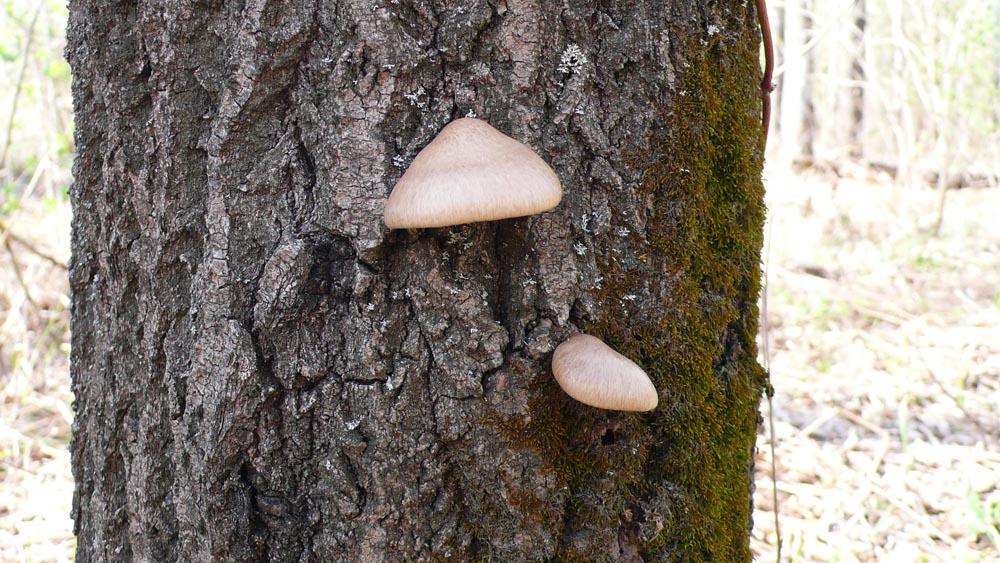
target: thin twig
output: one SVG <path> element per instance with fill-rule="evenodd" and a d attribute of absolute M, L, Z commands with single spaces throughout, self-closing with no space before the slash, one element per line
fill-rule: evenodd
<path fill-rule="evenodd" d="M 927 531 L 938 538 L 938 541 L 945 543 L 950 547 L 954 546 L 955 542 L 951 537 L 941 530 L 928 518 L 926 514 L 920 514 L 912 507 L 896 497 L 888 491 L 877 484 L 872 477 L 848 466 L 843 467 L 866 481 L 869 488 L 899 510 L 914 520 Z"/>
<path fill-rule="evenodd" d="M 946 396 L 953 401 L 956 406 L 971 424 L 982 433 L 985 443 L 992 434 L 986 430 L 976 418 L 972 416 L 957 398 L 953 395 L 939 378 L 935 370 L 929 363 L 921 350 L 917 347 L 916 351 L 928 374 Z"/>
<path fill-rule="evenodd" d="M 23 277 L 20 270 L 20 266 L 17 261 L 15 253 L 12 248 L 9 240 L 4 240 L 3 244 L 9 255 L 13 268 L 12 268 L 18 281 L 21 286 L 27 301 L 32 307 L 35 310 L 36 314 L 40 314 L 40 308 L 34 300 L 31 295 L 29 287 Z"/>
<path fill-rule="evenodd" d="M 53 265 L 64 270 L 69 270 L 66 263 L 45 252 L 40 250 L 32 243 L 12 232 L 10 226 L 5 222 L 0 219 L 0 243 L 6 244 L 8 239 L 13 241 L 24 247 L 30 252 L 43 259 L 49 262 Z"/>
<path fill-rule="evenodd" d="M 34 31 L 41 10 L 45 3 L 43 2 L 38 2 L 35 12 L 28 27 L 23 59 L 16 85 L 7 126 L 5 142 L 3 150 L 0 154 L 0 170 L 4 169 L 12 139 L 11 138 L 18 102 L 22 88 L 28 62 L 33 41 Z"/>
<path fill-rule="evenodd" d="M 774 51 L 772 38 L 765 0 L 756 0 L 756 10 L 761 31 L 765 57 L 765 66 L 761 83 L 762 109 L 762 119 L 764 144 L 766 148 L 771 110 L 771 93 L 774 88 L 773 80 L 774 62 Z"/>
<path fill-rule="evenodd" d="M 838 407 L 836 412 L 841 417 L 848 420 L 856 425 L 864 428 L 879 436 L 887 436 L 888 432 L 883 428 L 865 419 L 859 415 L 843 407 Z"/>
<path fill-rule="evenodd" d="M 764 272 L 764 284 L 762 300 L 763 331 L 762 338 L 764 357 L 768 378 L 765 391 L 768 403 L 769 433 L 770 451 L 771 455 L 770 472 L 773 485 L 772 490 L 772 501 L 774 508 L 774 522 L 776 538 L 776 563 L 780 563 L 782 542 L 780 524 L 776 461 L 776 430 L 775 432 L 773 401 L 774 389 L 771 381 L 768 318 L 769 263 L 771 254 L 770 245 L 772 239 L 773 214 L 768 224 L 767 245 Z M 765 120 L 765 143 L 767 124 Z"/>
<path fill-rule="evenodd" d="M 17 243 L 33 254 L 48 262 L 54 266 L 63 270 L 68 270 L 68 267 L 66 263 L 51 255 L 39 249 L 25 239 L 7 230 L 6 234 L 7 238 L 12 241 Z M 5 230 L 4 225 L 0 222 L 0 230 Z"/>

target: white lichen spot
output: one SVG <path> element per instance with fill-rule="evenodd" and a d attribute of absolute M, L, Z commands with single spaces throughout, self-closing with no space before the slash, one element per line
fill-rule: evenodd
<path fill-rule="evenodd" d="M 528 278 L 523 282 L 523 286 L 526 287 L 535 285 L 538 283 L 532 278 Z"/>
<path fill-rule="evenodd" d="M 407 160 L 404 156 L 400 155 L 395 155 L 392 160 L 392 164 L 398 168 L 405 168 L 406 166 Z"/>
<path fill-rule="evenodd" d="M 623 298 L 623 300 L 630 301 L 635 301 L 637 298 L 637 296 L 633 294 L 626 294 Z"/>
<path fill-rule="evenodd" d="M 573 247 L 574 250 L 577 255 L 582 256 L 586 254 L 586 250 L 587 250 L 586 246 L 581 243 L 575 243 Z"/>
<path fill-rule="evenodd" d="M 395 65 L 390 63 L 385 63 L 387 64 L 383 64 L 381 68 L 384 70 L 390 71 L 394 69 Z"/>
<path fill-rule="evenodd" d="M 461 291 L 457 288 L 452 287 L 450 288 L 449 289 L 449 293 L 454 296 L 458 295 L 460 292 Z"/>
<path fill-rule="evenodd" d="M 365 307 L 365 311 L 370 312 L 374 310 L 375 308 L 375 304 L 370 302 L 371 303 L 366 304 Z"/>
<path fill-rule="evenodd" d="M 709 36 L 713 36 L 719 33 L 720 33 L 720 27 L 714 24 L 710 24 L 707 29 L 708 34 Z"/>
<path fill-rule="evenodd" d="M 472 109 L 469 109 L 465 116 L 469 118 L 477 118 L 478 116 L 476 112 Z"/>
<path fill-rule="evenodd" d="M 630 231 L 625 227 L 620 227 L 616 230 L 616 234 L 621 237 L 626 237 L 629 235 Z"/>
<path fill-rule="evenodd" d="M 347 421 L 345 424 L 345 428 L 346 426 L 347 430 L 352 431 L 356 429 L 360 424 L 360 420 L 356 420 L 358 421 Z"/>
<path fill-rule="evenodd" d="M 404 94 L 404 98 L 407 100 L 413 105 L 420 109 L 426 109 L 427 105 L 426 102 L 422 101 L 421 98 L 425 93 L 425 91 L 422 86 L 418 87 L 416 91 L 408 94 Z"/>
<path fill-rule="evenodd" d="M 566 74 L 579 74 L 588 60 L 578 45 L 574 44 L 569 44 L 560 56 L 560 64 L 558 67 L 559 72 Z"/>
<path fill-rule="evenodd" d="M 470 329 L 470 334 L 475 335 L 476 333 L 477 335 L 479 331 L 477 328 L 473 327 L 471 328 Z"/>

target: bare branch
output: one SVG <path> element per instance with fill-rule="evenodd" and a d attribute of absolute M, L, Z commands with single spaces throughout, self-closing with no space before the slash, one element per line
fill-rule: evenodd
<path fill-rule="evenodd" d="M 34 36 L 34 29 L 38 20 L 41 10 L 45 3 L 39 1 L 27 31 L 26 41 L 24 49 L 24 54 L 13 98 L 7 126 L 4 148 L 0 156 L 0 170 L 4 170 L 10 146 L 14 120 L 17 110 L 19 98 L 21 93 Z"/>

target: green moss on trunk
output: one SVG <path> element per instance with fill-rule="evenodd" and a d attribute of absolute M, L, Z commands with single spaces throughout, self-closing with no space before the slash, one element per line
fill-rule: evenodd
<path fill-rule="evenodd" d="M 645 232 L 650 248 L 648 260 L 663 261 L 674 296 L 659 319 L 651 319 L 639 331 L 610 316 L 599 328 L 618 349 L 641 362 L 661 392 L 661 406 L 650 421 L 659 440 L 646 463 L 646 482 L 669 482 L 676 517 L 644 549 L 651 557 L 665 544 L 695 560 L 726 561 L 748 560 L 747 531 L 751 508 L 747 482 L 756 433 L 759 397 L 767 376 L 756 361 L 757 308 L 764 215 L 757 53 L 751 40 L 729 45 L 716 44 L 705 59 L 692 61 L 670 117 L 665 137 L 650 141 L 655 153 L 641 188 L 654 197 L 654 212 Z M 622 275 L 610 269 L 609 278 Z"/>
<path fill-rule="evenodd" d="M 743 36 L 733 43 L 718 42 L 706 50 L 691 48 L 682 51 L 705 54 L 685 68 L 673 106 L 662 109 L 663 132 L 634 151 L 635 167 L 646 172 L 639 189 L 654 202 L 645 233 L 630 233 L 631 258 L 609 253 L 598 261 L 605 281 L 596 296 L 606 314 L 585 329 L 643 366 L 661 394 L 658 408 L 650 414 L 613 413 L 574 403 L 547 377 L 533 388 L 530 422 L 514 422 L 503 417 L 489 417 L 492 424 L 517 443 L 528 444 L 547 460 L 554 474 L 569 491 L 565 511 L 553 510 L 537 499 L 518 499 L 519 504 L 537 502 L 536 514 L 563 518 L 566 529 L 605 528 L 615 537 L 640 546 L 645 559 L 679 555 L 689 561 L 738 561 L 751 559 L 747 540 L 751 506 L 749 487 L 760 397 L 767 376 L 756 360 L 757 303 L 764 216 L 758 62 L 755 37 Z M 631 316 L 613 304 L 626 304 L 630 294 L 667 296 L 655 316 Z M 588 553 L 568 537 L 560 548 L 560 559 L 586 560 Z"/>

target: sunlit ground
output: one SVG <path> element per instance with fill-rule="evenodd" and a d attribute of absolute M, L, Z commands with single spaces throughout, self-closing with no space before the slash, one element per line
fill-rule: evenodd
<path fill-rule="evenodd" d="M 769 167 L 766 173 L 771 220 L 767 325 L 774 396 L 778 495 L 784 561 L 1000 561 L 1000 451 L 1000 216 L 1000 189 L 949 191 L 940 237 L 933 234 L 939 201 L 936 190 L 893 187 L 887 178 L 862 172 L 850 178 Z M 760 437 L 753 549 L 761 560 L 774 561 L 775 530 L 768 435 Z"/>
<path fill-rule="evenodd" d="M 68 378 L 68 304 L 66 270 L 54 262 L 65 265 L 69 252 L 69 203 L 64 199 L 31 196 L 25 201 L 8 197 L 4 213 L 0 214 L 0 390 L 0 561 L 66 561 L 75 545 L 69 513 L 73 487 L 70 473 L 68 447 L 72 416 Z"/>

